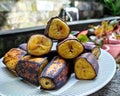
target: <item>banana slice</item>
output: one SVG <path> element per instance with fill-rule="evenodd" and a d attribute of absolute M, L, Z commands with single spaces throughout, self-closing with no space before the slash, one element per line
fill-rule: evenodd
<path fill-rule="evenodd" d="M 88 52 L 87 53 L 83 53 L 81 56 L 77 57 L 75 61 L 74 66 L 75 77 L 80 80 L 89 80 L 93 79 L 97 76 L 99 69 L 98 60 L 94 57 L 92 53 Z"/>
<path fill-rule="evenodd" d="M 67 38 L 70 32 L 70 29 L 66 23 L 59 18 L 58 17 L 55 17 L 51 18 L 48 22 L 45 32 L 46 35 L 53 39 L 57 40 L 61 40 Z"/>
<path fill-rule="evenodd" d="M 69 37 L 62 41 L 58 43 L 57 47 L 57 51 L 60 56 L 66 59 L 71 59 L 76 57 L 81 54 L 84 50 L 84 48 L 82 44 L 83 43 L 81 43 L 76 39 L 74 39 L 76 38 L 71 36 L 71 34 Z"/>
<path fill-rule="evenodd" d="M 91 52 L 95 57 L 96 58 L 98 59 L 101 53 L 101 52 L 100 48 L 93 43 L 91 42 L 87 42 L 83 44 L 85 49 L 84 51 L 87 52 Z"/>
<path fill-rule="evenodd" d="M 41 89 L 49 90 L 58 89 L 62 87 L 62 86 L 66 84 L 71 74 L 70 71 L 70 67 L 68 62 L 62 58 L 58 56 L 55 56 L 47 65 L 43 70 L 41 74 L 38 79 L 39 79 L 39 82 L 41 86 Z"/>
<path fill-rule="evenodd" d="M 23 56 L 27 54 L 27 52 L 19 48 L 11 48 L 4 56 L 3 58 L 3 62 L 9 70 L 15 73 L 16 73 L 15 69 L 18 62 Z"/>
<path fill-rule="evenodd" d="M 38 77 L 42 72 L 42 71 L 48 63 L 48 61 L 46 57 L 37 57 L 29 55 L 25 55 L 27 56 L 22 57 L 22 59 L 18 61 L 18 64 L 16 66 L 16 71 L 19 77 L 20 77 L 24 80 L 36 85 L 39 86 Z"/>
<path fill-rule="evenodd" d="M 29 54 L 36 56 L 39 56 L 49 53 L 52 47 L 53 42 L 52 41 L 52 40 L 44 35 L 40 34 L 34 34 L 36 35 L 32 35 L 29 39 L 27 45 L 27 49 Z"/>

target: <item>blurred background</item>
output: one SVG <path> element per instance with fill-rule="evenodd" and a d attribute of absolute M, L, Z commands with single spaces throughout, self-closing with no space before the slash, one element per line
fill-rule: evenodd
<path fill-rule="evenodd" d="M 0 0 L 0 30 L 6 30 L 22 28 L 32 27 L 37 26 L 41 26 L 46 25 L 48 20 L 52 17 L 54 16 L 58 16 L 64 20 L 68 22 L 82 20 L 100 18 L 114 16 L 119 16 L 120 14 L 120 0 L 57 0 L 57 3 L 56 0 Z"/>

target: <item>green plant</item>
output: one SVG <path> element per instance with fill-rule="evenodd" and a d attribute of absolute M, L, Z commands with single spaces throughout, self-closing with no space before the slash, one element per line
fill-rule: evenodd
<path fill-rule="evenodd" d="M 120 0 L 104 0 L 105 6 L 107 8 L 111 15 L 116 16 L 116 15 L 120 15 Z"/>
<path fill-rule="evenodd" d="M 96 26 L 91 26 L 91 28 L 95 29 L 93 30 L 94 34 L 93 36 L 90 36 L 90 40 L 96 44 L 101 47 L 103 44 L 115 44 L 119 42 L 117 40 L 119 39 L 120 41 L 120 28 L 119 21 L 117 20 L 113 20 L 111 21 L 102 21 L 100 25 Z"/>
<path fill-rule="evenodd" d="M 100 3 L 104 5 L 104 11 L 105 15 L 111 15 L 115 16 L 120 15 L 120 0 L 95 0 L 95 1 Z"/>
<path fill-rule="evenodd" d="M 77 38 L 79 41 L 84 43 L 89 41 L 88 37 L 87 36 L 87 35 L 82 34 L 77 37 Z"/>

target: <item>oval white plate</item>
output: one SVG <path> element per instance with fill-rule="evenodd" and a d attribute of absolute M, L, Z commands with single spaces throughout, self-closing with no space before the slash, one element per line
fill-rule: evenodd
<path fill-rule="evenodd" d="M 116 63 L 112 56 L 110 54 L 103 50 L 101 50 L 101 54 L 99 60 L 98 59 L 99 67 L 99 71 L 97 77 L 93 80 L 76 80 L 73 73 L 70 79 L 65 86 L 64 85 L 61 89 L 53 91 L 46 91 L 40 90 L 40 87 L 38 87 L 23 81 L 21 78 L 17 77 L 16 77 L 8 71 L 2 62 L 2 59 L 0 59 L 0 96 L 2 93 L 2 96 L 4 95 L 5 96 L 54 96 L 52 95 L 57 96 L 78 96 L 89 95 L 97 91 L 102 88 L 111 80 L 114 75 L 116 71 Z"/>

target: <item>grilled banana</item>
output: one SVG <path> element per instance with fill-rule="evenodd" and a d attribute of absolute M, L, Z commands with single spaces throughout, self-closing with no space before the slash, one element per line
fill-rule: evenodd
<path fill-rule="evenodd" d="M 19 77 L 23 78 L 23 80 L 25 80 L 33 84 L 38 85 L 39 85 L 38 78 L 44 68 L 48 63 L 48 61 L 46 57 L 42 58 L 44 57 L 33 57 L 29 55 L 26 56 L 24 56 L 21 60 L 20 59 L 16 67 L 16 71 Z"/>
<path fill-rule="evenodd" d="M 78 41 L 74 36 L 70 35 L 69 36 L 69 37 L 58 43 L 57 47 L 57 51 L 60 56 L 66 59 L 72 59 L 76 57 L 81 54 L 84 50 L 83 44 Z"/>
<path fill-rule="evenodd" d="M 36 56 L 39 56 L 44 55 L 50 52 L 51 48 L 52 48 L 52 44 L 53 44 L 52 40 L 45 36 L 46 35 L 38 34 L 34 34 L 36 35 L 32 35 L 29 39 L 27 45 L 27 49 L 29 54 Z"/>
<path fill-rule="evenodd" d="M 23 56 L 27 54 L 27 52 L 19 48 L 13 48 L 11 49 L 5 54 L 3 58 L 3 62 L 9 70 L 14 71 L 15 71 L 16 66 L 18 62 Z"/>
<path fill-rule="evenodd" d="M 75 77 L 78 79 L 83 80 L 87 80 L 94 79 L 97 75 L 99 69 L 98 60 L 94 57 L 92 53 L 83 53 L 82 55 L 76 58 L 74 66 Z"/>
<path fill-rule="evenodd" d="M 55 56 L 44 69 L 42 72 L 41 76 L 39 78 L 39 82 L 41 86 L 41 89 L 51 90 L 60 88 L 61 87 L 66 84 L 66 83 L 68 80 L 70 76 L 70 70 L 69 65 L 65 60 L 58 56 L 56 56 L 56 58 Z"/>
<path fill-rule="evenodd" d="M 45 34 L 49 37 L 56 40 L 61 40 L 67 38 L 70 33 L 70 28 L 69 27 L 64 21 L 57 17 L 54 17 L 50 19 L 47 24 L 46 31 L 45 29 Z"/>
<path fill-rule="evenodd" d="M 90 42 L 87 42 L 83 44 L 85 49 L 85 52 L 91 52 L 95 57 L 96 58 L 98 59 L 101 53 L 101 51 L 99 47 L 98 47 L 94 44 Z"/>

